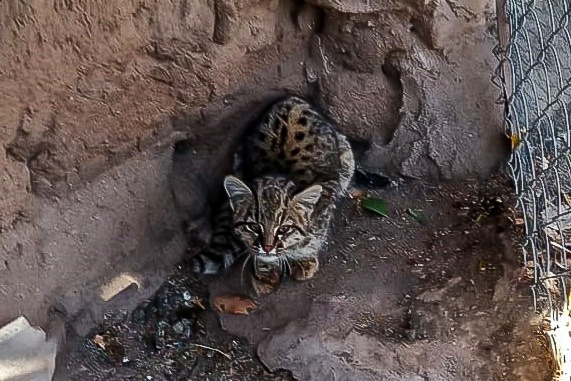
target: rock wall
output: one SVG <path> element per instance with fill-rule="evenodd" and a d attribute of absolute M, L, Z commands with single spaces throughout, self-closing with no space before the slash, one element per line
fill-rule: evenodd
<path fill-rule="evenodd" d="M 233 140 L 262 107 L 288 92 L 308 96 L 325 109 L 354 144 L 361 165 L 375 171 L 430 180 L 459 179 L 470 176 L 486 176 L 508 152 L 502 132 L 502 113 L 495 103 L 498 93 L 489 80 L 496 63 L 491 51 L 496 43 L 494 5 L 491 0 L 399 1 L 363 0 L 176 0 L 172 1 L 128 0 L 119 2 L 108 0 L 8 0 L 0 3 L 0 133 L 4 154 L 0 156 L 0 242 L 6 260 L 0 267 L 0 306 L 11 300 L 17 304 L 0 312 L 0 320 L 31 308 L 29 300 L 53 303 L 52 295 L 70 292 L 72 285 L 43 288 L 45 278 L 80 277 L 73 287 L 99 278 L 112 262 L 114 272 L 150 253 L 135 244 L 126 250 L 120 240 L 105 243 L 103 253 L 92 247 L 112 233 L 87 220 L 67 218 L 75 197 L 84 191 L 83 202 L 121 210 L 128 198 L 110 196 L 129 193 L 137 197 L 136 208 L 154 210 L 168 200 L 153 192 L 136 195 L 138 191 L 166 180 L 165 176 L 145 172 L 145 155 L 155 147 L 164 147 L 185 137 L 191 148 L 179 177 L 186 178 L 186 210 L 198 215 L 204 190 L 192 181 L 207 181 L 223 170 Z M 121 220 L 130 242 L 140 242 L 150 227 L 174 224 L 168 213 L 159 212 L 141 223 L 140 214 L 109 214 L 109 224 Z M 66 234 L 75 237 L 63 252 L 45 250 L 47 244 L 66 235 L 51 225 L 60 218 L 71 222 Z M 76 246 L 89 248 L 82 260 L 100 264 L 87 273 L 73 260 Z M 132 169 L 101 177 L 110 167 L 142 165 L 134 178 L 123 176 Z M 84 190 L 100 186 L 103 180 L 110 186 L 92 194 Z M 46 261 L 51 263 L 50 272 L 41 271 Z M 94 240 L 76 238 L 79 231 Z M 14 285 L 17 279 L 35 286 Z M 172 264 L 183 252 L 169 256 Z M 130 259 L 117 259 L 118 252 Z"/>

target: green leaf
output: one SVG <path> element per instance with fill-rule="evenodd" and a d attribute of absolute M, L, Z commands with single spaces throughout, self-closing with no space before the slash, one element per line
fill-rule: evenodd
<path fill-rule="evenodd" d="M 375 197 L 363 197 L 360 203 L 362 208 L 373 212 L 383 217 L 388 217 L 388 208 L 386 204 L 383 200 Z"/>
<path fill-rule="evenodd" d="M 421 209 L 414 209 L 410 208 L 406 210 L 406 211 L 414 220 L 421 224 L 427 223 L 423 212 Z"/>

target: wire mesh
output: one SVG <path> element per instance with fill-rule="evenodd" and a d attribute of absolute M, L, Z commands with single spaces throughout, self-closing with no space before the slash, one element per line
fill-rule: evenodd
<path fill-rule="evenodd" d="M 523 247 L 523 260 L 525 265 L 533 270 L 533 291 L 537 308 L 548 308 L 554 321 L 561 322 L 554 329 L 564 328 L 569 342 L 569 327 L 562 327 L 562 322 L 569 321 L 568 291 L 571 265 L 571 117 L 571 0 L 498 0 L 498 14 L 500 43 L 495 53 L 501 61 L 496 78 L 503 91 L 506 116 L 506 131 L 511 138 L 513 149 L 509 168 L 516 187 L 518 206 L 521 212 L 525 231 L 525 239 Z M 560 357 L 564 348 L 553 348 Z M 558 346 L 558 340 L 553 340 L 554 346 Z"/>
<path fill-rule="evenodd" d="M 548 308 L 559 311 L 567 299 L 571 260 L 571 117 L 569 113 L 571 109 L 571 0 L 507 0 L 503 10 L 507 16 L 508 38 L 503 47 L 496 51 L 502 61 L 499 76 L 504 93 L 507 132 L 511 138 L 513 150 L 509 168 L 516 187 L 518 206 L 521 210 L 525 229 L 525 240 L 523 248 L 524 263 L 533 269 L 534 284 L 533 289 L 536 303 L 545 303 Z"/>

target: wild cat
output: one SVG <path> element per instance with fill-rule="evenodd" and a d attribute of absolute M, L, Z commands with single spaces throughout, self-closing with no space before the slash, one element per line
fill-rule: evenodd
<path fill-rule="evenodd" d="M 205 274 L 215 274 L 225 271 L 242 255 L 247 255 L 245 264 L 252 259 L 254 266 L 254 285 L 257 291 L 262 291 L 264 283 L 276 285 L 287 274 L 298 281 L 312 278 L 319 268 L 318 254 L 326 239 L 332 212 L 338 199 L 345 193 L 353 174 L 355 165 L 352 150 L 345 136 L 336 131 L 330 121 L 311 105 L 298 97 L 290 97 L 273 105 L 257 125 L 248 132 L 237 155 L 240 166 L 236 174 L 224 177 L 224 188 L 228 196 L 228 206 L 223 208 L 217 219 L 209 249 L 192 258 L 192 267 L 195 272 Z"/>

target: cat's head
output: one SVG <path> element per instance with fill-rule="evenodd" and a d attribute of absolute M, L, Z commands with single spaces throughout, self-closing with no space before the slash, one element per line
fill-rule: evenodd
<path fill-rule="evenodd" d="M 258 259 L 268 263 L 277 261 L 287 248 L 294 246 L 301 241 L 307 238 L 310 220 L 316 204 L 322 194 L 322 187 L 318 185 L 313 185 L 298 193 L 294 193 L 295 184 L 285 178 L 273 177 L 264 177 L 256 180 L 250 187 L 234 176 L 227 176 L 224 181 L 224 186 L 229 198 L 233 212 L 234 228 L 236 234 L 250 249 L 252 253 Z"/>

